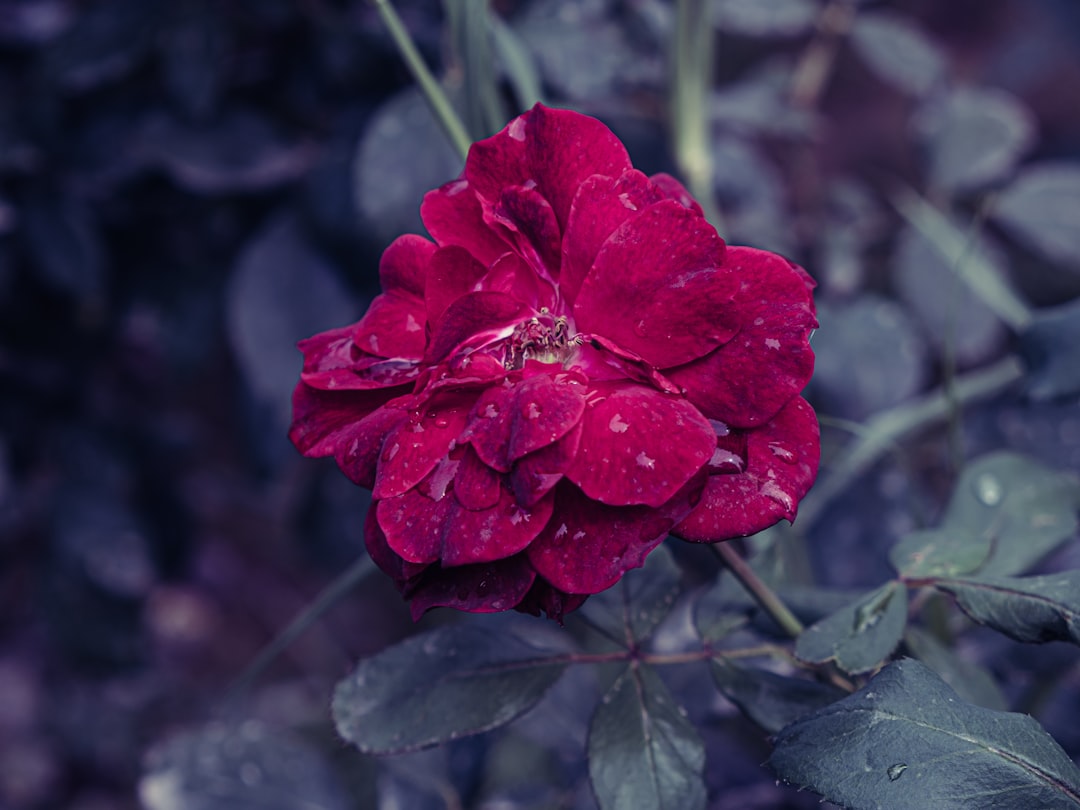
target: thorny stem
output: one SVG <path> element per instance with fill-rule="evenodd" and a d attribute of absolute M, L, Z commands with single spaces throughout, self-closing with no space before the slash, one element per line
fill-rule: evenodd
<path fill-rule="evenodd" d="M 226 703 L 242 695 L 276 658 L 304 633 L 375 568 L 371 558 L 365 555 L 360 558 L 327 586 L 268 644 L 260 652 L 242 674 L 235 679 L 226 692 L 225 699 Z"/>
<path fill-rule="evenodd" d="M 794 638 L 801 634 L 804 628 L 799 620 L 782 601 L 779 597 L 757 574 L 729 543 L 716 543 L 711 546 L 724 564 L 765 611 L 772 617 L 785 633 Z"/>
<path fill-rule="evenodd" d="M 465 127 L 456 113 L 441 86 L 429 70 L 400 17 L 389 0 L 372 0 L 410 72 L 419 85 L 432 111 L 443 128 L 452 144 L 463 160 L 466 158 L 471 142 Z"/>

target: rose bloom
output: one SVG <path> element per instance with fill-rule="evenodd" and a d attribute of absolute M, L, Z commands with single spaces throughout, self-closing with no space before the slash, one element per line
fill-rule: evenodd
<path fill-rule="evenodd" d="M 666 174 L 647 176 L 633 168 L 623 145 L 602 123 L 582 114 L 537 105 L 496 135 L 471 146 L 462 177 L 424 196 L 421 218 L 433 239 L 404 235 L 387 247 L 379 266 L 382 291 L 359 322 L 300 342 L 305 364 L 295 394 L 291 440 L 307 456 L 333 456 L 350 480 L 374 492 L 364 534 L 369 553 L 410 601 L 414 618 L 436 605 L 483 613 L 514 609 L 557 618 L 619 581 L 670 533 L 690 541 L 713 542 L 752 534 L 794 514 L 818 471 L 819 435 L 815 414 L 799 394 L 812 373 L 813 281 L 804 270 L 772 252 L 726 245 L 682 185 Z"/>

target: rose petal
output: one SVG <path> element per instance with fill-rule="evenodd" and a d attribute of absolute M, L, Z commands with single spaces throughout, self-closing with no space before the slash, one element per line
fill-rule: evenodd
<path fill-rule="evenodd" d="M 665 372 L 672 381 L 684 388 L 687 398 L 699 407 L 706 416 L 720 420 L 734 427 L 747 428 L 762 424 L 804 388 L 813 371 L 814 357 L 809 344 L 809 334 L 817 325 L 811 293 L 813 282 L 803 270 L 780 256 L 764 251 L 741 247 L 728 249 L 726 262 L 740 279 L 740 288 L 730 306 L 743 320 L 743 327 L 732 340 L 702 359 Z"/>
<path fill-rule="evenodd" d="M 714 542 L 753 534 L 774 524 L 782 518 L 794 520 L 798 503 L 812 486 L 817 473 L 820 452 L 818 423 L 812 409 L 803 398 L 795 397 L 773 419 L 758 429 L 747 432 L 747 469 L 744 473 L 710 475 L 701 501 L 692 513 L 672 531 L 684 539 L 701 542 Z"/>
<path fill-rule="evenodd" d="M 482 290 L 506 294 L 527 305 L 531 309 L 538 312 L 542 307 L 552 308 L 556 299 L 555 286 L 537 275 L 525 260 L 515 253 L 507 253 L 495 261 L 487 273 L 476 285 Z"/>
<path fill-rule="evenodd" d="M 526 455 L 514 462 L 510 472 L 510 486 L 518 502 L 523 506 L 532 506 L 551 490 L 562 478 L 576 457 L 581 440 L 582 426 L 580 421 L 572 430 L 556 442 Z"/>
<path fill-rule="evenodd" d="M 588 599 L 588 594 L 568 594 L 556 589 L 541 578 L 537 577 L 529 591 L 514 609 L 538 617 L 542 612 L 562 626 L 564 616 L 581 606 Z"/>
<path fill-rule="evenodd" d="M 555 280 L 559 269 L 561 232 L 550 203 L 534 188 L 529 186 L 513 186 L 502 190 L 497 200 L 485 214 L 485 220 L 497 229 L 505 229 L 508 241 L 515 246 L 517 253 L 525 259 L 535 274 L 544 279 Z"/>
<path fill-rule="evenodd" d="M 427 230 L 440 246 L 458 246 L 466 250 L 481 264 L 486 267 L 510 248 L 509 244 L 485 223 L 482 206 L 466 179 L 458 179 L 426 194 L 421 207 L 421 216 Z"/>
<path fill-rule="evenodd" d="M 715 446 L 715 433 L 704 417 L 687 401 L 637 385 L 620 387 L 605 386 L 591 391 L 584 416 L 582 438 L 574 464 L 566 471 L 566 476 L 591 498 L 612 505 L 642 504 L 657 507 L 671 499 L 709 460 Z"/>
<path fill-rule="evenodd" d="M 436 245 L 429 240 L 414 234 L 408 234 L 399 237 L 392 242 L 383 253 L 380 260 L 379 271 L 381 286 L 384 292 L 397 292 L 421 299 L 424 295 L 425 281 L 428 265 L 436 249 Z"/>
<path fill-rule="evenodd" d="M 579 331 L 601 334 L 661 369 L 685 363 L 706 354 L 733 337 L 739 324 L 731 317 L 729 303 L 736 290 L 736 278 L 724 261 L 725 244 L 707 221 L 677 203 L 666 200 L 653 205 L 625 223 L 606 240 L 581 287 L 573 309 Z"/>
<path fill-rule="evenodd" d="M 482 199 L 494 205 L 505 188 L 535 183 L 536 189 L 551 205 L 561 230 L 565 228 L 571 203 L 579 185 L 591 175 L 598 174 L 617 177 L 632 168 L 624 146 L 609 129 L 597 120 L 571 111 L 554 109 L 537 104 L 529 111 L 515 119 L 496 135 L 476 143 L 469 150 L 464 176 Z"/>
<path fill-rule="evenodd" d="M 373 503 L 366 513 L 364 529 L 365 546 L 373 562 L 385 573 L 392 577 L 399 590 L 405 590 L 411 580 L 417 579 L 429 566 L 419 565 L 405 561 L 391 549 L 386 540 L 385 534 L 379 526 L 376 517 L 376 505 Z"/>
<path fill-rule="evenodd" d="M 703 216 L 703 209 L 686 188 L 674 177 L 666 173 L 658 173 L 650 176 L 650 180 L 665 198 L 673 200 L 698 214 Z"/>
<path fill-rule="evenodd" d="M 370 354 L 385 358 L 418 360 L 423 356 L 426 339 L 424 327 L 427 315 L 423 299 L 395 292 L 386 292 L 375 297 L 361 321 L 357 324 L 354 341 L 360 349 Z"/>
<path fill-rule="evenodd" d="M 324 391 L 300 382 L 294 390 L 293 399 L 293 418 L 289 431 L 289 438 L 301 453 L 308 457 L 320 457 L 334 455 L 340 451 L 344 443 L 361 434 L 356 432 L 363 421 L 386 407 L 392 408 L 406 398 L 395 399 L 386 391 L 361 392 L 357 391 Z"/>
<path fill-rule="evenodd" d="M 514 461 L 553 443 L 569 433 L 580 420 L 585 409 L 585 387 L 574 375 L 558 373 L 532 376 L 508 387 L 489 389 L 477 401 L 469 417 L 468 428 L 462 439 L 467 438 L 485 464 L 506 474 Z"/>
<path fill-rule="evenodd" d="M 437 322 L 449 305 L 472 290 L 474 286 L 486 272 L 486 266 L 477 261 L 467 250 L 460 246 L 443 247 L 436 251 L 430 263 L 425 288 L 425 301 L 427 320 L 433 324 Z"/>
<path fill-rule="evenodd" d="M 467 509 L 475 511 L 489 509 L 498 503 L 500 496 L 501 475 L 482 462 L 472 447 L 466 445 L 454 479 L 453 493 L 458 502 Z"/>
<path fill-rule="evenodd" d="M 430 473 L 441 459 L 445 458 L 463 429 L 470 402 L 459 397 L 433 401 L 420 413 L 412 413 L 386 436 L 379 459 L 373 496 L 381 499 L 400 495 L 414 487 Z"/>
<path fill-rule="evenodd" d="M 512 326 L 528 316 L 531 310 L 525 305 L 504 293 L 486 292 L 470 292 L 450 304 L 434 328 L 424 360 L 428 364 L 439 363 L 455 350 L 468 346 L 480 346 L 512 331 Z"/>
<path fill-rule="evenodd" d="M 519 554 L 513 557 L 488 563 L 449 568 L 430 567 L 409 592 L 412 618 L 416 621 L 427 611 L 435 607 L 449 607 L 473 613 L 489 613 L 503 611 L 516 607 L 528 594 L 536 578 L 535 572 L 524 556 Z"/>
<path fill-rule="evenodd" d="M 611 587 L 630 569 L 640 567 L 651 550 L 661 543 L 673 526 L 690 512 L 701 489 L 702 476 L 698 475 L 661 508 L 641 506 L 615 507 L 598 503 L 564 481 L 555 491 L 556 507 L 551 521 L 527 549 L 529 560 L 540 575 L 556 589 L 573 594 L 593 594 Z"/>
<path fill-rule="evenodd" d="M 664 194 L 650 182 L 644 174 L 636 170 L 630 170 L 615 178 L 597 175 L 587 178 L 580 186 L 572 203 L 561 247 L 562 263 L 559 279 L 561 293 L 565 300 L 572 304 L 602 245 L 616 229 L 648 207 L 665 198 Z"/>
<path fill-rule="evenodd" d="M 414 563 L 440 563 L 446 567 L 488 562 L 512 556 L 525 548 L 543 528 L 551 515 L 553 497 L 549 496 L 529 509 L 522 509 L 507 490 L 501 491 L 498 503 L 492 509 L 473 511 L 462 507 L 453 496 L 435 501 L 414 488 L 399 496 L 377 501 L 377 518 L 391 549 L 405 560 Z"/>

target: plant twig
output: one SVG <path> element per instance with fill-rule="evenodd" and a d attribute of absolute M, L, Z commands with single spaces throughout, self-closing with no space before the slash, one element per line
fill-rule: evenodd
<path fill-rule="evenodd" d="M 408 68 L 420 87 L 435 116 L 443 128 L 452 144 L 464 161 L 466 157 L 471 143 L 465 127 L 456 113 L 441 86 L 429 70 L 400 17 L 389 0 L 373 0 L 375 6 Z"/>
<path fill-rule="evenodd" d="M 757 574 L 729 543 L 712 543 L 712 548 L 724 564 L 758 603 L 777 623 L 787 634 L 793 638 L 801 634 L 804 628 L 802 624 L 772 589 Z"/>

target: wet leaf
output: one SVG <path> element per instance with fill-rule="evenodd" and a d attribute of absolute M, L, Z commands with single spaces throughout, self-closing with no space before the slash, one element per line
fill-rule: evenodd
<path fill-rule="evenodd" d="M 593 717 L 588 740 L 589 775 L 600 810 L 693 810 L 705 807 L 706 793 L 703 777 L 705 750 L 702 741 L 656 673 L 648 666 L 635 666 L 624 671 L 604 696 Z"/>
<path fill-rule="evenodd" d="M 361 662 L 350 676 L 339 682 L 333 698 L 332 713 L 339 734 L 364 752 L 382 754 L 415 750 L 504 725 L 534 706 L 559 677 L 567 663 L 552 658 L 558 650 L 486 626 L 463 624 L 440 628 L 411 638 Z"/>
<path fill-rule="evenodd" d="M 1025 382 L 1028 395 L 1034 400 L 1041 401 L 1072 396 L 1080 392 L 1080 298 L 1063 306 L 1035 311 L 1032 323 L 1019 337 L 1019 351 L 1027 367 Z"/>
<path fill-rule="evenodd" d="M 933 185 L 954 192 L 970 191 L 1003 179 L 1037 140 L 1034 117 L 1019 100 L 1004 91 L 993 89 L 968 87 L 956 89 L 948 95 L 925 106 L 915 120 L 916 129 L 926 147 L 929 176 Z"/>
<path fill-rule="evenodd" d="M 917 658 L 933 670 L 966 701 L 986 708 L 1003 711 L 1007 710 L 1008 703 L 1000 688 L 989 671 L 978 663 L 965 657 L 961 651 L 945 645 L 928 632 L 910 625 L 904 637 L 905 644 Z"/>
<path fill-rule="evenodd" d="M 1080 644 L 1080 570 L 1048 575 L 1018 578 L 992 577 L 966 578 L 935 583 L 936 587 L 953 595 L 962 609 L 975 621 L 988 626 L 1018 641 L 1037 643 L 1058 640 Z"/>
<path fill-rule="evenodd" d="M 924 96 L 943 81 L 948 66 L 945 54 L 908 16 L 889 11 L 872 11 L 858 15 L 851 32 L 851 42 L 865 63 L 885 81 L 915 96 Z"/>
<path fill-rule="evenodd" d="M 1057 261 L 1073 269 L 1080 269 L 1080 230 L 1076 224 L 1080 219 L 1080 163 L 1063 161 L 1034 164 L 1024 168 L 1012 182 L 1002 190 L 992 210 L 992 215 L 1012 234 L 1053 261 Z"/>
<path fill-rule="evenodd" d="M 812 663 L 834 662 L 847 673 L 854 674 L 869 672 L 887 658 L 900 642 L 906 625 L 908 600 L 906 586 L 893 580 L 880 587 L 862 599 L 843 608 L 807 628 L 796 640 L 795 653 L 800 659 Z"/>
<path fill-rule="evenodd" d="M 711 663 L 711 671 L 719 689 L 730 700 L 752 721 L 768 733 L 774 734 L 793 722 L 844 697 L 847 693 L 836 687 L 816 681 L 782 675 L 766 670 L 739 666 L 723 659 L 714 659 Z"/>
<path fill-rule="evenodd" d="M 968 704 L 926 666 L 909 658 L 891 664 L 859 691 L 787 727 L 778 736 L 769 763 L 780 778 L 845 807 L 902 810 L 918 807 L 1012 810 L 1021 807 L 1074 810 L 1080 806 L 1080 770 L 1031 716 L 994 711 Z"/>
<path fill-rule="evenodd" d="M 139 783 L 137 793 L 145 810 L 292 810 L 300 806 L 312 810 L 345 810 L 354 806 L 327 762 L 313 749 L 288 734 L 251 719 L 241 725 L 212 724 L 198 731 L 181 734 L 155 746 L 147 756 L 145 771 Z"/>
<path fill-rule="evenodd" d="M 612 640 L 625 647 L 635 647 L 647 639 L 658 625 L 669 613 L 680 588 L 681 572 L 665 545 L 660 546 L 649 554 L 642 568 L 629 571 L 617 585 L 591 597 L 581 609 L 582 617 Z"/>

